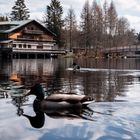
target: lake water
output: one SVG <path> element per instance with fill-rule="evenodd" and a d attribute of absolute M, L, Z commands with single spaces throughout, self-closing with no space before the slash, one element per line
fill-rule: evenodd
<path fill-rule="evenodd" d="M 1 88 L 6 88 L 6 83 L 9 83 L 9 78 L 12 73 L 16 73 L 22 79 L 22 83 L 25 87 L 29 88 L 34 84 L 37 79 L 39 79 L 42 85 L 48 88 L 50 92 L 57 90 L 66 93 L 70 93 L 83 94 L 92 96 L 95 100 L 95 102 L 89 105 L 90 111 L 84 114 L 85 116 L 82 118 L 75 119 L 65 118 L 53 118 L 45 115 L 45 122 L 41 129 L 33 128 L 26 117 L 17 115 L 17 107 L 13 105 L 11 97 L 5 98 L 0 98 L 0 140 L 139 140 L 140 138 L 140 69 L 140 59 L 107 59 L 103 60 L 85 59 L 80 58 L 75 60 L 70 58 L 61 58 L 59 59 L 48 59 L 44 60 L 42 59 L 38 60 L 32 59 L 28 60 L 26 59 L 15 59 L 9 62 L 0 61 L 0 82 Z M 29 115 L 34 116 L 35 114 L 32 107 L 32 103 L 35 97 L 32 95 L 25 104 L 22 108 L 24 109 L 24 113 Z M 74 61 L 82 67 L 80 71 L 73 72 L 71 68 Z"/>

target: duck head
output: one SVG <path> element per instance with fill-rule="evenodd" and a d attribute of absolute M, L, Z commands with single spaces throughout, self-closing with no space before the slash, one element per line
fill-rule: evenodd
<path fill-rule="evenodd" d="M 29 95 L 35 95 L 36 97 L 36 99 L 41 100 L 45 99 L 44 98 L 44 91 L 41 85 L 42 84 L 36 84 L 32 87 L 31 88 L 31 89 L 29 93 Z"/>

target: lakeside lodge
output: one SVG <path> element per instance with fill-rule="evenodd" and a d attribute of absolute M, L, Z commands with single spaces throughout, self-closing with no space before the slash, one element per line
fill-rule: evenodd
<path fill-rule="evenodd" d="M 63 50 L 59 50 L 55 40 L 55 34 L 53 33 L 49 30 L 43 25 L 35 20 L 25 20 L 21 21 L 10 21 L 0 22 L 0 57 L 7 58 L 45 58 L 50 56 L 51 55 L 63 54 L 66 52 Z"/>

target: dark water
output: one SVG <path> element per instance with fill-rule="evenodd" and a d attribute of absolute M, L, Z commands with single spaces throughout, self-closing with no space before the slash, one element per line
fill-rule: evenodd
<path fill-rule="evenodd" d="M 0 61 L 0 82 L 1 88 L 6 87 L 5 83 L 9 82 L 9 78 L 12 73 L 16 73 L 21 79 L 23 85 L 28 88 L 32 86 L 38 78 L 42 85 L 46 87 L 52 91 L 58 90 L 66 93 L 73 92 L 78 94 L 82 94 L 91 95 L 95 99 L 95 103 L 90 104 L 89 107 L 93 111 L 86 115 L 86 119 L 77 119 L 59 118 L 59 119 L 48 117 L 50 116 L 45 115 L 45 123 L 43 127 L 39 129 L 32 127 L 27 119 L 23 116 L 17 116 L 17 108 L 11 102 L 12 98 L 0 98 L 0 140 L 69 140 L 139 140 L 140 138 L 140 78 L 140 59 L 125 59 L 105 60 L 83 59 L 77 59 L 77 60 L 61 58 L 62 59 L 30 60 L 18 60 L 16 59 L 11 62 L 6 62 Z M 32 107 L 32 103 L 35 97 L 31 95 L 25 106 L 23 106 L 24 112 L 26 114 L 34 116 L 35 115 Z M 80 71 L 73 72 L 71 68 L 73 61 L 76 61 L 81 67 Z"/>

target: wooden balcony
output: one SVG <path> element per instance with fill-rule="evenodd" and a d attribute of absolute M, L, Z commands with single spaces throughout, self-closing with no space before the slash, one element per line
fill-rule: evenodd
<path fill-rule="evenodd" d="M 26 38 L 20 36 L 20 37 L 17 38 L 18 41 L 26 41 L 39 42 L 55 42 L 53 43 L 57 42 L 54 40 L 40 39 Z"/>
<path fill-rule="evenodd" d="M 29 54 L 27 53 L 32 54 L 39 54 L 37 53 L 44 54 L 46 53 L 51 54 L 65 54 L 66 53 L 65 50 L 51 49 L 24 49 L 20 48 L 22 49 L 13 48 L 12 52 L 13 50 L 13 53 L 17 53 L 21 54 L 24 53 Z"/>
<path fill-rule="evenodd" d="M 39 35 L 43 34 L 43 31 L 37 30 L 30 30 L 27 29 L 23 30 L 23 33 L 26 34 L 35 34 Z"/>

